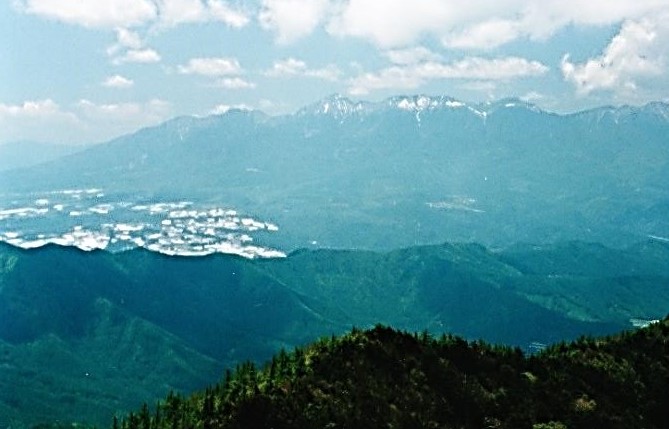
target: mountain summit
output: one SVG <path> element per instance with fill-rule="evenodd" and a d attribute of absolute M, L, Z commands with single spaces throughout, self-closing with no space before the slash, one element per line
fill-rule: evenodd
<path fill-rule="evenodd" d="M 521 108 L 539 113 L 543 111 L 535 105 L 517 98 L 507 98 L 490 103 L 469 103 L 447 96 L 432 96 L 423 94 L 394 96 L 379 102 L 354 101 L 340 94 L 334 94 L 301 109 L 295 115 L 300 117 L 329 115 L 337 119 L 341 119 L 355 114 L 368 115 L 372 113 L 393 110 L 399 110 L 417 113 L 428 111 L 455 109 L 463 109 L 482 117 L 504 108 Z"/>
<path fill-rule="evenodd" d="M 357 112 L 362 112 L 368 107 L 369 103 L 359 102 L 355 102 L 340 94 L 334 94 L 323 99 L 318 102 L 300 109 L 296 114 L 296 116 L 315 116 L 328 115 L 340 119 Z"/>

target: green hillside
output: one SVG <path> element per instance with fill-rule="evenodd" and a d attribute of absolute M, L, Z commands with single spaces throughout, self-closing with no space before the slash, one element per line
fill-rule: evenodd
<path fill-rule="evenodd" d="M 125 429 L 204 428 L 508 428 L 518 429 L 609 428 L 666 428 L 669 421 L 669 318 L 647 328 L 607 338 L 583 338 L 573 343 L 556 345 L 537 355 L 527 357 L 518 349 L 494 346 L 481 342 L 469 343 L 458 337 L 446 336 L 436 339 L 427 334 L 413 335 L 380 326 L 368 331 L 355 330 L 341 337 L 324 339 L 288 354 L 281 352 L 260 370 L 248 363 L 227 374 L 221 383 L 189 397 L 170 395 L 151 410 L 146 406 L 140 411 L 114 421 L 113 426 Z"/>
<path fill-rule="evenodd" d="M 204 385 L 223 371 L 221 363 L 194 350 L 179 339 L 160 328 L 139 318 L 129 316 L 108 301 L 98 300 L 95 305 L 98 314 L 83 337 L 73 340 L 50 333 L 30 342 L 15 344 L 0 341 L 0 421 L 4 427 L 24 427 L 40 422 L 59 422 L 68 423 L 76 420 L 98 424 L 108 420 L 110 415 L 126 410 L 149 398 L 157 397 L 172 389 L 180 391 L 191 391 Z"/>
<path fill-rule="evenodd" d="M 652 241 L 620 250 L 586 243 L 573 242 L 550 246 L 517 246 L 504 250 L 492 250 L 476 244 L 448 244 L 408 248 L 385 253 L 335 250 L 298 251 L 283 259 L 249 260 L 237 256 L 171 257 L 142 250 L 113 254 L 50 246 L 26 251 L 2 244 L 0 250 L 0 426 L 22 427 L 48 421 L 106 424 L 115 412 L 131 409 L 165 395 L 169 391 L 189 392 L 219 378 L 224 370 L 246 361 L 263 362 L 281 349 L 307 344 L 324 335 L 341 334 L 356 326 L 366 328 L 381 323 L 403 330 L 450 334 L 528 349 L 588 334 L 608 334 L 632 327 L 632 319 L 646 320 L 661 319 L 669 308 L 669 245 Z"/>

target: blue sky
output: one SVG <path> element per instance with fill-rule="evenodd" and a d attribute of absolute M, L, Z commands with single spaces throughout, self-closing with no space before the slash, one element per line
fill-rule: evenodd
<path fill-rule="evenodd" d="M 258 109 L 270 114 L 289 113 L 330 94 L 340 93 L 353 99 L 378 100 L 392 95 L 420 93 L 451 96 L 465 101 L 480 102 L 512 96 L 528 100 L 549 111 L 569 112 L 606 104 L 643 104 L 650 101 L 669 101 L 669 0 L 419 0 L 7 0 L 0 4 L 0 142 L 28 140 L 73 144 L 99 142 L 176 116 L 220 113 L 231 107 Z"/>

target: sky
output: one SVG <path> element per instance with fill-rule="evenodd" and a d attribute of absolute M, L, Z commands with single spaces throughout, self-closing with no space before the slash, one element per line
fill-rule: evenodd
<path fill-rule="evenodd" d="M 220 114 L 231 108 L 259 109 L 271 115 L 286 114 L 337 92 L 354 100 L 374 101 L 401 94 L 448 95 L 467 102 L 484 102 L 515 96 L 549 111 L 567 113 L 603 105 L 641 105 L 651 101 L 669 101 L 669 0 L 324 0 L 0 0 L 0 143 L 28 140 L 64 144 L 98 143 L 177 116 Z"/>

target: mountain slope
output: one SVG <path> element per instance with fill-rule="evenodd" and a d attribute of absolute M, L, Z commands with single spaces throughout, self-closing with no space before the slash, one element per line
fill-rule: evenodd
<path fill-rule="evenodd" d="M 496 255 L 477 245 L 446 245 L 412 248 L 380 254 L 340 251 L 299 252 L 283 261 L 258 261 L 291 288 L 325 302 L 332 303 L 358 325 L 369 326 L 379 322 L 411 330 L 428 329 L 433 332 L 451 332 L 471 338 L 483 338 L 492 341 L 525 346 L 534 341 L 551 342 L 589 332 L 614 330 L 613 326 L 603 327 L 610 319 L 597 319 L 604 324 L 589 327 L 550 312 L 538 305 L 528 305 L 526 298 L 515 293 L 515 285 L 524 282 L 524 277 L 511 266 L 501 263 Z M 668 291 L 661 296 L 669 298 Z"/>
<path fill-rule="evenodd" d="M 52 420 L 71 421 L 78 415 L 85 415 L 84 422 L 98 425 L 107 421 L 114 412 L 136 406 L 148 397 L 157 398 L 171 390 L 188 391 L 221 374 L 222 369 L 244 359 L 264 359 L 282 346 L 302 343 L 338 328 L 325 322 L 293 292 L 254 272 L 245 260 L 233 258 L 173 259 L 145 251 L 114 255 L 104 252 L 85 253 L 74 249 L 52 246 L 26 251 L 3 245 L 0 249 L 0 343 L 3 349 L 0 364 L 0 392 L 0 409 L 5 408 L 0 424 L 21 427 Z"/>
<path fill-rule="evenodd" d="M 653 240 L 622 250 L 575 242 L 544 247 L 522 245 L 496 252 L 474 244 L 450 244 L 409 248 L 385 253 L 325 250 L 295 252 L 284 259 L 256 260 L 220 255 L 196 258 L 171 257 L 142 250 L 113 254 L 101 251 L 87 252 L 52 245 L 30 251 L 0 244 L 0 381 L 13 389 L 0 389 L 0 407 L 8 418 L 1 423 L 18 426 L 58 417 L 64 421 L 78 417 L 98 425 L 107 421 L 113 411 L 127 409 L 171 390 L 188 391 L 219 375 L 222 369 L 249 359 L 262 362 L 281 348 L 305 344 L 321 336 L 341 333 L 355 326 L 371 326 L 380 321 L 398 328 L 437 333 L 450 332 L 528 348 L 589 334 L 605 334 L 661 317 L 669 306 L 669 245 Z M 71 386 L 54 392 L 53 385 Z"/>
<path fill-rule="evenodd" d="M 75 340 L 49 333 L 28 342 L 14 343 L 0 342 L 0 386 L 5 386 L 0 391 L 0 424 L 7 427 L 22 427 L 44 422 L 70 422 L 75 415 L 85 416 L 84 421 L 92 423 L 107 421 L 112 414 L 134 407 L 149 398 L 158 398 L 171 390 L 190 391 L 200 387 L 213 377 L 219 377 L 224 367 L 221 363 L 194 350 L 187 343 L 155 325 L 131 316 L 108 301 L 100 299 L 95 303 L 96 317 L 86 328 L 90 331 Z"/>
<path fill-rule="evenodd" d="M 399 96 L 377 103 L 354 102 L 339 96 L 329 98 L 290 115 L 272 118 L 258 112 L 236 111 L 205 118 L 178 118 L 38 168 L 0 175 L 0 183 L 18 191 L 97 187 L 108 193 L 120 192 L 220 202 L 274 221 L 282 228 L 267 244 L 287 250 L 315 245 L 329 247 L 386 249 L 446 241 L 463 241 L 505 246 L 513 242 L 550 242 L 573 239 L 626 245 L 651 235 L 669 237 L 667 220 L 669 159 L 667 105 L 658 103 L 636 108 L 603 108 L 571 115 L 555 115 L 515 99 L 480 105 L 467 104 L 447 97 Z"/>
<path fill-rule="evenodd" d="M 639 331 L 601 339 L 586 338 L 571 344 L 562 344 L 528 359 L 517 349 L 491 346 L 481 342 L 471 343 L 450 335 L 437 340 L 426 335 L 410 335 L 379 326 L 369 331 L 356 330 L 339 338 L 325 339 L 287 355 L 279 353 L 261 371 L 249 364 L 240 367 L 216 386 L 187 398 L 171 396 L 158 405 L 154 418 L 146 408 L 121 420 L 122 427 L 154 429 L 178 426 L 221 428 L 251 428 L 396 427 L 523 428 L 546 429 L 607 427 L 612 428 L 665 428 L 667 423 L 666 393 L 669 388 L 669 319 Z"/>

